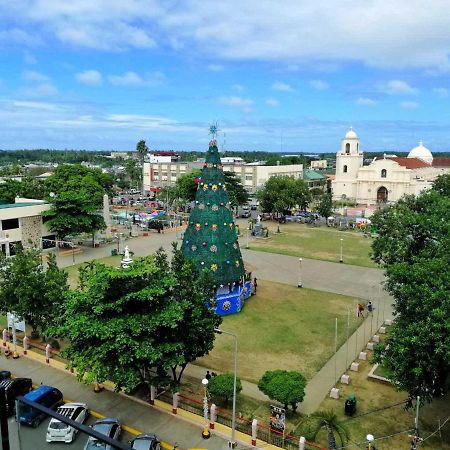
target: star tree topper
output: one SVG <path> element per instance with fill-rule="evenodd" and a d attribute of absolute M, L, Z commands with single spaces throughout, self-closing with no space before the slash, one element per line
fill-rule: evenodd
<path fill-rule="evenodd" d="M 219 130 L 218 122 L 216 121 L 211 124 L 209 128 L 209 134 L 213 136 L 211 137 L 215 140 L 218 134 Z"/>

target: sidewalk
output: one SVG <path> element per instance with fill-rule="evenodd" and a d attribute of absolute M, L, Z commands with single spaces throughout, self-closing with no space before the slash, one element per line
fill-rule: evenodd
<path fill-rule="evenodd" d="M 73 401 L 81 401 L 87 403 L 90 409 L 108 417 L 117 417 L 132 433 L 143 432 L 149 432 L 156 433 L 164 442 L 164 448 L 170 449 L 176 441 L 181 449 L 192 448 L 202 448 L 214 450 L 225 450 L 228 446 L 228 440 L 232 430 L 218 423 L 209 440 L 203 440 L 200 433 L 204 423 L 203 418 L 179 409 L 177 416 L 172 413 L 171 406 L 157 400 L 153 406 L 123 394 L 118 394 L 106 389 L 99 393 L 94 393 L 92 386 L 85 385 L 79 382 L 65 369 L 63 364 L 52 360 L 51 363 L 54 367 L 47 365 L 43 356 L 29 352 L 28 356 L 23 356 L 16 360 L 9 358 L 1 358 L 1 369 L 10 371 L 14 376 L 31 378 L 35 384 L 46 384 L 54 386 L 63 391 L 64 398 Z M 237 431 L 236 436 L 239 450 L 250 447 L 251 437 Z M 270 450 L 274 450 L 278 448 L 258 440 L 256 449 L 263 447 Z M 23 349 L 18 347 L 19 354 L 23 355 Z"/>

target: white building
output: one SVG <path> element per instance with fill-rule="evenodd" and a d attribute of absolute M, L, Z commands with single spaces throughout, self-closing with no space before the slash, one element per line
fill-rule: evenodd
<path fill-rule="evenodd" d="M 332 192 L 334 200 L 349 199 L 361 204 L 373 205 L 379 203 L 394 202 L 399 200 L 405 194 L 418 194 L 422 191 L 430 188 L 432 183 L 437 176 L 450 171 L 450 158 L 439 157 L 434 159 L 431 152 L 421 143 L 410 151 L 407 157 L 398 157 L 394 155 L 385 155 L 381 158 L 375 158 L 369 165 L 363 166 L 363 154 L 357 134 L 351 128 L 342 140 L 341 147 L 336 156 L 336 171 L 335 178 L 332 182 Z"/>
<path fill-rule="evenodd" d="M 289 165 L 282 165 L 272 166 L 248 164 L 231 164 L 223 161 L 223 171 L 234 172 L 240 179 L 242 184 L 250 193 L 254 193 L 259 188 L 271 177 L 277 175 L 285 175 L 301 179 L 303 178 L 303 164 Z M 166 163 L 160 162 L 156 163 L 144 162 L 143 167 L 143 186 L 145 192 L 155 191 L 161 187 L 174 185 L 179 176 L 190 172 L 196 169 L 200 170 L 203 166 L 204 162 L 186 162 Z"/>
<path fill-rule="evenodd" d="M 16 198 L 15 204 L 0 204 L 0 251 L 8 256 L 15 254 L 15 246 L 20 243 L 25 248 L 42 248 L 42 238 L 55 239 L 55 236 L 49 236 L 49 232 L 43 222 L 42 213 L 50 208 L 49 204 L 39 200 Z"/>

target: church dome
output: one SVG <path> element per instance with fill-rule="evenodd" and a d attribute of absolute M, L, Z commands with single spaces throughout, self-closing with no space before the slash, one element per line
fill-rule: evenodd
<path fill-rule="evenodd" d="M 430 150 L 424 146 L 422 142 L 420 142 L 418 146 L 412 149 L 409 153 L 407 157 L 410 158 L 416 158 L 420 159 L 425 162 L 432 164 L 433 160 L 433 156 Z"/>
<path fill-rule="evenodd" d="M 345 139 L 358 139 L 358 137 L 356 133 L 355 132 L 351 126 L 349 130 L 346 134 L 345 137 Z"/>

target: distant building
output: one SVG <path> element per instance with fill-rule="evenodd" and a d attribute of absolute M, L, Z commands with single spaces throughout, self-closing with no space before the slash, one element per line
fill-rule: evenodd
<path fill-rule="evenodd" d="M 419 146 L 412 149 L 406 158 L 393 155 L 385 155 L 380 158 L 375 158 L 367 165 L 363 165 L 363 154 L 357 134 L 351 128 L 342 140 L 341 147 L 336 156 L 336 173 L 332 185 L 333 200 L 351 199 L 360 204 L 371 205 L 397 201 L 406 194 L 418 194 L 424 190 L 429 189 L 436 177 L 444 173 L 450 173 L 450 158 L 440 157 L 434 158 L 431 152 L 420 141 Z"/>
<path fill-rule="evenodd" d="M 42 248 L 42 238 L 55 239 L 55 235 L 50 235 L 48 230 L 43 222 L 42 213 L 50 208 L 49 204 L 39 200 L 16 198 L 15 204 L 0 204 L 0 251 L 7 256 L 15 255 L 16 247 L 19 243 L 25 248 Z"/>
<path fill-rule="evenodd" d="M 159 152 L 152 152 L 148 154 L 148 160 L 151 164 L 166 163 L 175 163 L 179 161 L 180 157 L 179 155 L 172 151 L 161 151 Z"/>
<path fill-rule="evenodd" d="M 327 176 L 319 171 L 309 169 L 305 169 L 303 173 L 303 179 L 307 184 L 310 189 L 319 189 L 325 193 L 327 189 Z"/>
<path fill-rule="evenodd" d="M 299 164 L 293 165 L 289 165 L 271 166 L 240 163 L 230 163 L 227 158 L 222 158 L 223 168 L 224 171 L 234 172 L 240 179 L 242 184 L 250 193 L 254 193 L 259 188 L 271 177 L 277 175 L 284 175 L 291 176 L 297 179 L 303 179 L 303 165 Z M 196 169 L 202 169 L 204 161 L 198 161 L 196 162 L 144 162 L 143 169 L 143 184 L 145 192 L 155 192 L 161 187 L 174 185 L 179 176 L 189 173 Z M 231 158 L 238 161 L 241 158 Z"/>
<path fill-rule="evenodd" d="M 310 164 L 310 168 L 313 170 L 318 169 L 327 169 L 328 165 L 328 161 L 326 160 L 312 160 Z"/>
<path fill-rule="evenodd" d="M 114 158 L 112 159 L 118 158 L 127 159 L 130 157 L 128 152 L 126 152 L 112 151 L 110 154 L 110 158 Z"/>

